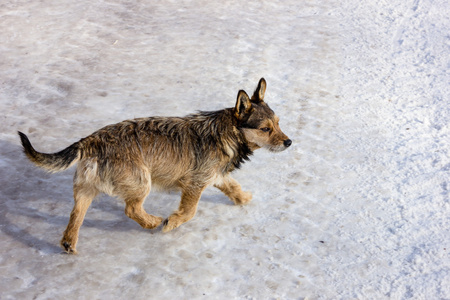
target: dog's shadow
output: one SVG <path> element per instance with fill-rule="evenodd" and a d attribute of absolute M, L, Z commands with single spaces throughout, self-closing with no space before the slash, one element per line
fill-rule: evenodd
<path fill-rule="evenodd" d="M 0 141 L 0 229 L 2 233 L 28 247 L 34 248 L 42 253 L 49 254 L 61 253 L 61 248 L 58 247 L 56 237 L 51 237 L 49 231 L 59 239 L 62 235 L 62 231 L 66 228 L 73 203 L 72 180 L 74 168 L 57 174 L 50 174 L 36 167 L 25 157 L 20 146 L 4 141 Z M 112 199 L 108 196 L 99 196 L 92 204 L 83 223 L 83 227 L 93 227 L 106 231 L 121 231 L 125 232 L 142 231 L 142 227 L 124 215 L 124 204 L 118 199 Z M 151 192 L 144 205 L 146 210 L 151 214 L 159 215 L 167 217 L 171 212 L 177 208 L 180 200 L 180 193 L 172 193 L 168 194 Z M 222 205 L 233 205 L 225 195 L 206 193 L 199 200 Z M 110 217 L 106 220 L 99 217 L 100 213 L 104 217 L 106 213 Z"/>

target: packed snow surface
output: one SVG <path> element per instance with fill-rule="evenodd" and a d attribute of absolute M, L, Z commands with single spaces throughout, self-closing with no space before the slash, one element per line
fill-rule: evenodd
<path fill-rule="evenodd" d="M 357 0 L 207 1 L 44 0 L 40 1 L 4 1 L 0 6 L 0 117 L 0 299 L 450 299 L 450 210 L 449 195 L 450 103 L 449 98 L 450 2 L 444 0 L 368 1 Z M 125 215 L 122 201 L 101 195 L 90 208 L 80 232 L 77 256 L 65 255 L 58 245 L 72 208 L 72 169 L 52 175 L 32 165 L 21 152 L 17 130 L 25 132 L 38 151 L 56 152 L 105 125 L 136 117 L 182 115 L 201 110 L 216 110 L 233 106 L 239 88 L 252 92 L 261 76 L 267 80 L 266 100 L 280 118 L 281 129 L 293 140 L 293 145 L 281 154 L 260 150 L 234 176 L 246 190 L 253 192 L 253 201 L 247 206 L 234 206 L 222 193 L 211 187 L 204 192 L 195 218 L 170 233 L 145 230 Z M 179 193 L 152 192 L 144 205 L 148 212 L 165 217 L 178 207 Z"/>

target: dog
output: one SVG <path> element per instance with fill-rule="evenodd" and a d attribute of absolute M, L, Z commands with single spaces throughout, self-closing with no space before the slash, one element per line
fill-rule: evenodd
<path fill-rule="evenodd" d="M 237 205 L 243 205 L 251 201 L 252 193 L 242 191 L 240 184 L 230 176 L 230 173 L 239 168 L 252 154 L 256 149 L 263 148 L 276 152 L 283 151 L 293 143 L 279 128 L 279 119 L 264 101 L 266 82 L 262 77 L 252 97 L 242 90 L 238 92 L 237 99 L 234 107 L 210 112 L 201 112 L 183 117 L 154 117 L 133 119 L 107 126 L 82 139 L 59 152 L 52 154 L 41 153 L 36 151 L 25 134 L 18 131 L 24 152 L 30 161 L 52 173 L 67 169 L 78 162 L 73 182 L 74 206 L 60 244 L 68 254 L 77 254 L 76 246 L 80 229 L 87 210 L 94 198 L 101 192 L 125 200 L 125 214 L 145 229 L 153 229 L 163 223 L 163 232 L 169 232 L 194 217 L 200 197 L 206 187 L 212 185 L 219 189 Z M 143 208 L 143 204 L 152 186 L 168 190 L 181 190 L 181 200 L 179 208 L 166 219 L 148 214 Z"/>

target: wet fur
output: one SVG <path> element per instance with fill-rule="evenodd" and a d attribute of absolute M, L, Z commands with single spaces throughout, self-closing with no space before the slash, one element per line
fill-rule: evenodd
<path fill-rule="evenodd" d="M 145 228 L 156 228 L 164 221 L 161 217 L 151 215 L 144 211 L 143 204 L 152 186 L 168 190 L 174 189 L 181 190 L 182 194 L 179 208 L 163 222 L 163 231 L 167 232 L 174 229 L 192 218 L 195 214 L 201 194 L 207 186 L 213 185 L 222 191 L 236 204 L 247 204 L 251 199 L 251 193 L 242 191 L 241 187 L 229 174 L 249 158 L 256 149 L 264 147 L 272 151 L 281 151 L 290 146 L 291 142 L 278 126 L 278 118 L 264 101 L 266 82 L 262 78 L 251 100 L 244 91 L 239 91 L 235 107 L 211 112 L 202 112 L 184 117 L 154 117 L 129 120 L 105 127 L 84 138 L 61 151 L 53 154 L 40 153 L 35 150 L 25 134 L 19 132 L 25 154 L 34 164 L 51 172 L 57 172 L 68 168 L 78 162 L 74 178 L 74 194 L 75 204 L 70 216 L 69 224 L 64 232 L 61 245 L 67 253 L 75 253 L 79 230 L 87 210 L 97 193 L 104 193 L 122 198 L 125 202 L 125 214 Z"/>

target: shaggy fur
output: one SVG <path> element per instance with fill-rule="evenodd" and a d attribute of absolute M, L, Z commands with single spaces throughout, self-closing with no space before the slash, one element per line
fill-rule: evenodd
<path fill-rule="evenodd" d="M 35 150 L 25 134 L 19 132 L 25 154 L 34 164 L 51 172 L 58 172 L 66 169 L 78 162 L 74 178 L 74 196 L 75 204 L 68 224 L 60 244 L 67 253 L 75 253 L 80 228 L 87 210 L 97 193 L 104 193 L 122 198 L 125 202 L 125 214 L 145 228 L 151 229 L 159 226 L 164 219 L 144 212 L 143 203 L 153 185 L 167 190 L 178 189 L 182 192 L 179 208 L 163 222 L 163 231 L 168 232 L 194 217 L 201 194 L 207 186 L 213 185 L 222 191 L 236 204 L 247 204 L 251 199 L 251 193 L 243 192 L 239 184 L 229 174 L 247 160 L 254 150 L 263 147 L 273 151 L 282 151 L 291 145 L 291 140 L 279 129 L 278 118 L 264 101 L 266 82 L 262 77 L 251 100 L 243 90 L 239 91 L 235 107 L 211 112 L 202 112 L 184 117 L 155 117 L 127 120 L 117 124 L 107 126 L 82 139 L 63 150 L 53 154 L 40 153 Z"/>

